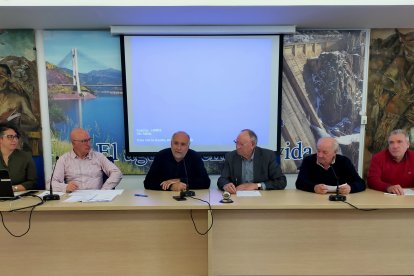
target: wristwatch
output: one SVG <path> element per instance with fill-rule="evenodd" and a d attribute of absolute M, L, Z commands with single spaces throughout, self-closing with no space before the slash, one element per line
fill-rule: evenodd
<path fill-rule="evenodd" d="M 262 188 L 262 184 L 261 183 L 257 183 L 258 190 L 261 190 Z"/>

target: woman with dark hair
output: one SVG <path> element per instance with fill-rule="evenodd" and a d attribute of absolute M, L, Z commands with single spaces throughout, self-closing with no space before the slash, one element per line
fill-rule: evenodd
<path fill-rule="evenodd" d="M 15 192 L 33 189 L 36 182 L 36 169 L 35 164 L 30 153 L 23 151 L 19 149 L 19 142 L 20 134 L 17 128 L 14 125 L 0 124 L 0 169 L 8 171 L 13 185 L 13 189 Z"/>

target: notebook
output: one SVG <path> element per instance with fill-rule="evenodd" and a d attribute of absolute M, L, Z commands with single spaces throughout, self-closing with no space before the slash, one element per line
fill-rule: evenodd
<path fill-rule="evenodd" d="M 11 179 L 7 170 L 0 170 L 0 200 L 13 200 L 25 195 L 27 195 L 34 192 L 38 192 L 36 191 L 30 191 L 14 192 L 12 187 L 12 183 Z"/>

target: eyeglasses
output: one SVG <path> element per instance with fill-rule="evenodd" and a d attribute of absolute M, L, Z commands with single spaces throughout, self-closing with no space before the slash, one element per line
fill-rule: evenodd
<path fill-rule="evenodd" d="M 75 139 L 71 141 L 74 141 L 82 143 L 88 143 L 93 139 L 91 138 L 87 138 L 89 139 L 75 140 Z"/>
<path fill-rule="evenodd" d="M 8 134 L 10 135 L 4 134 L 6 135 L 2 135 L 2 137 L 6 137 L 9 141 L 18 140 L 20 138 L 19 135 L 12 135 Z"/>
<path fill-rule="evenodd" d="M 248 144 L 250 142 L 243 143 L 239 142 L 236 140 L 232 141 L 238 146 L 241 146 L 242 147 Z"/>

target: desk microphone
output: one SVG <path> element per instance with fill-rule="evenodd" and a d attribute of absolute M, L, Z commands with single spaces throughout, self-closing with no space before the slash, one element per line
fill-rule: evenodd
<path fill-rule="evenodd" d="M 231 194 L 229 192 L 225 191 L 224 191 L 222 195 L 223 199 L 222 197 L 222 200 L 220 200 L 220 203 L 233 203 L 233 200 L 231 198 Z"/>
<path fill-rule="evenodd" d="M 334 195 L 330 195 L 329 198 L 330 201 L 344 201 L 346 200 L 346 196 L 342 195 L 339 194 L 339 179 L 336 174 L 334 169 L 333 166 L 330 166 L 330 167 L 332 170 L 334 176 L 336 180 L 336 194 Z"/>
<path fill-rule="evenodd" d="M 59 158 L 59 156 L 56 156 L 56 160 L 55 165 L 53 168 L 52 174 L 50 180 L 50 190 L 49 194 L 44 195 L 43 198 L 44 201 L 57 200 L 61 199 L 59 198 L 61 197 L 57 194 L 53 194 L 53 188 L 52 181 L 53 177 L 57 162 Z"/>
<path fill-rule="evenodd" d="M 180 196 L 184 197 L 188 197 L 195 196 L 195 192 L 190 190 L 188 173 L 187 172 L 185 159 L 185 157 L 183 161 L 185 174 L 187 181 L 187 185 L 186 190 L 180 192 Z"/>
<path fill-rule="evenodd" d="M 189 190 L 189 180 L 187 171 L 186 166 L 185 159 L 183 159 L 184 170 L 187 181 L 186 186 L 187 184 L 186 190 L 179 192 L 181 193 L 177 196 L 173 196 L 174 199 L 178 201 L 182 201 L 186 200 L 186 196 L 187 197 L 195 196 L 195 192 Z"/>

